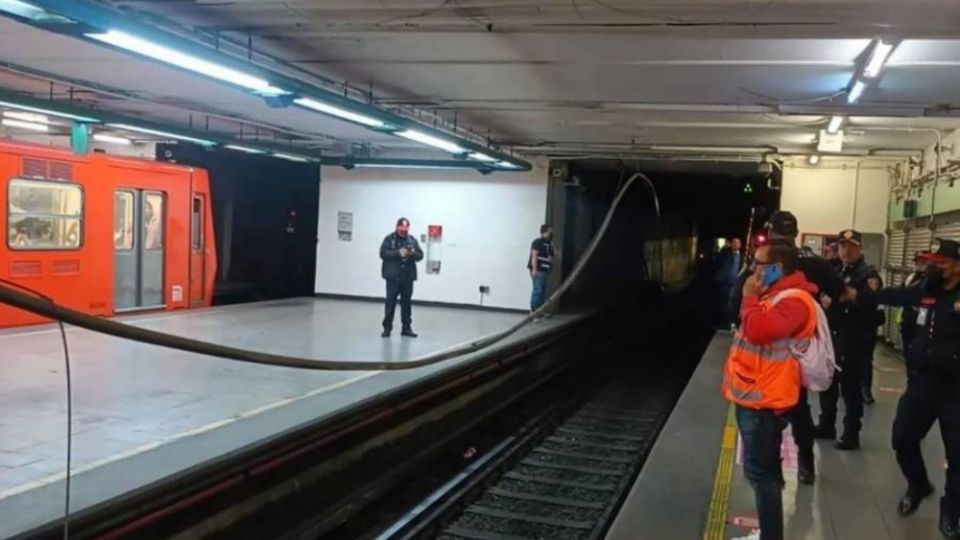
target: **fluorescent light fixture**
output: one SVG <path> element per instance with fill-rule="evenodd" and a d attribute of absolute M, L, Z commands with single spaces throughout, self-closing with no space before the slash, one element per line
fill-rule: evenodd
<path fill-rule="evenodd" d="M 17 0 L 0 0 L 0 11 L 7 12 L 28 19 L 34 19 L 44 14 L 46 10 L 28 3 Z"/>
<path fill-rule="evenodd" d="M 873 46 L 870 57 L 863 70 L 863 77 L 872 79 L 879 76 L 886 62 L 894 48 L 894 44 L 887 43 L 881 40 L 877 40 Z"/>
<path fill-rule="evenodd" d="M 452 142 L 415 130 L 410 129 L 395 133 L 399 136 L 405 138 L 455 154 L 462 154 L 467 152 L 462 147 Z"/>
<path fill-rule="evenodd" d="M 272 153 L 273 157 L 287 160 L 297 162 L 308 162 L 311 161 L 307 158 L 299 156 L 282 153 Z"/>
<path fill-rule="evenodd" d="M 206 146 L 215 146 L 215 142 L 183 135 L 126 124 L 118 124 L 110 123 L 108 126 L 118 129 L 152 135 L 167 138 L 191 142 Z"/>
<path fill-rule="evenodd" d="M 100 121 L 94 118 L 70 114 L 41 108 L 33 107 L 5 101 L 0 101 L 0 106 L 12 108 L 26 111 L 30 111 L 46 115 L 69 119 L 89 123 L 97 123 Z"/>
<path fill-rule="evenodd" d="M 288 93 L 283 90 L 272 86 L 267 80 L 181 52 L 117 30 L 110 30 L 105 33 L 90 33 L 85 35 L 89 38 L 155 59 L 185 69 L 210 77 L 240 86 L 264 95 L 275 96 Z"/>
<path fill-rule="evenodd" d="M 130 145 L 133 143 L 130 139 L 122 137 L 99 133 L 93 135 L 93 139 L 100 142 L 116 144 L 123 145 Z"/>
<path fill-rule="evenodd" d="M 299 98 L 294 101 L 297 105 L 346 120 L 375 128 L 383 128 L 386 124 L 379 120 L 334 106 L 309 98 Z"/>
<path fill-rule="evenodd" d="M 863 94 L 866 88 L 866 84 L 862 80 L 857 80 L 854 84 L 849 93 L 847 97 L 847 102 L 852 104 L 858 101 Z"/>
<path fill-rule="evenodd" d="M 360 168 L 377 168 L 400 169 L 422 169 L 445 170 L 472 170 L 464 167 L 437 165 L 433 165 L 423 164 L 425 165 L 409 164 L 383 163 L 356 163 L 353 167 Z"/>
<path fill-rule="evenodd" d="M 41 132 L 48 132 L 50 127 L 46 124 L 25 121 L 6 118 L 2 119 L 2 125 L 9 127 L 18 128 Z"/>
<path fill-rule="evenodd" d="M 472 159 L 484 162 L 493 162 L 497 161 L 497 159 L 483 153 L 475 152 L 468 155 L 469 158 Z"/>
<path fill-rule="evenodd" d="M 808 159 L 808 163 L 811 165 L 817 165 L 820 161 L 820 156 L 817 154 L 811 154 Z"/>
<path fill-rule="evenodd" d="M 265 154 L 266 151 L 254 148 L 236 145 L 226 145 L 225 148 L 246 153 L 251 154 Z"/>
<path fill-rule="evenodd" d="M 49 124 L 49 119 L 46 115 L 35 113 L 15 111 L 3 111 L 3 117 L 28 122 L 43 124 Z"/>
<path fill-rule="evenodd" d="M 505 161 L 499 161 L 497 164 L 498 167 L 509 169 L 519 169 L 522 168 L 518 165 Z"/>
<path fill-rule="evenodd" d="M 845 118 L 840 115 L 834 115 L 831 119 L 827 128 L 827 132 L 831 134 L 836 134 L 844 123 Z"/>

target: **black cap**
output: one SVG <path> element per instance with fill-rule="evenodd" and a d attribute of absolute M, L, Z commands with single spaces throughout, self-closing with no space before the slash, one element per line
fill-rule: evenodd
<path fill-rule="evenodd" d="M 794 237 L 798 235 L 798 223 L 796 218 L 791 212 L 778 210 L 773 213 L 768 221 L 767 226 L 771 233 L 784 236 Z"/>
<path fill-rule="evenodd" d="M 846 229 L 839 233 L 838 243 L 843 243 L 848 242 L 854 244 L 858 246 L 862 246 L 862 234 L 856 230 L 850 229 Z"/>
<path fill-rule="evenodd" d="M 960 260 L 960 243 L 953 240 L 939 238 L 935 238 L 930 252 L 923 259 L 933 262 L 945 262 L 950 259 L 955 260 Z"/>

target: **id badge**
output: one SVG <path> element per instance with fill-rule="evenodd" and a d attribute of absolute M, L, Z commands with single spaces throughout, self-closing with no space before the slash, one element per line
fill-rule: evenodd
<path fill-rule="evenodd" d="M 925 326 L 927 321 L 929 310 L 928 308 L 920 308 L 918 314 L 916 321 L 917 326 Z"/>

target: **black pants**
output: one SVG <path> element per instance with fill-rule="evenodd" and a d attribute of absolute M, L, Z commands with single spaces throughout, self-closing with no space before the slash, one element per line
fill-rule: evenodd
<path fill-rule="evenodd" d="M 404 279 L 392 279 L 386 281 L 385 317 L 383 321 L 383 328 L 388 331 L 392 330 L 395 317 L 395 314 L 398 297 L 401 305 L 401 319 L 404 331 L 412 329 L 412 309 L 411 302 L 413 291 L 413 281 Z"/>
<path fill-rule="evenodd" d="M 808 394 L 806 389 L 801 389 L 800 397 L 797 405 L 786 417 L 790 424 L 794 440 L 798 448 L 798 458 L 805 465 L 813 466 L 814 426 L 811 410 L 808 401 Z"/>
<path fill-rule="evenodd" d="M 845 354 L 840 366 L 842 370 L 837 373 L 830 388 L 820 394 L 821 411 L 819 421 L 820 426 L 827 428 L 836 427 L 837 405 L 840 395 L 844 399 L 845 415 L 843 421 L 843 435 L 857 438 L 861 429 L 864 406 L 861 388 L 862 381 L 861 368 L 863 364 L 862 351 L 856 351 L 852 354 Z"/>
<path fill-rule="evenodd" d="M 873 365 L 874 353 L 877 341 L 876 336 L 868 336 L 866 343 L 866 349 L 863 356 L 863 362 L 861 367 L 862 373 L 862 384 L 863 388 L 872 391 L 873 379 Z"/>
<path fill-rule="evenodd" d="M 929 484 L 929 479 L 921 452 L 920 443 L 927 434 L 935 421 L 939 421 L 948 464 L 946 475 L 945 500 L 952 513 L 960 512 L 960 394 L 954 385 L 948 387 L 932 379 L 917 377 L 909 379 L 906 391 L 899 401 L 892 431 L 892 442 L 900 468 L 911 488 L 918 489 Z"/>

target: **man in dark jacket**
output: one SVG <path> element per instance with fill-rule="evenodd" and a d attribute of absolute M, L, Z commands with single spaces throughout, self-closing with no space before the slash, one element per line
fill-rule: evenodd
<path fill-rule="evenodd" d="M 813 484 L 815 480 L 814 435 L 814 424 L 806 390 L 802 388 L 798 405 L 787 416 L 791 426 L 793 436 L 798 448 L 798 480 L 805 484 Z M 817 298 L 826 309 L 834 301 L 839 299 L 843 291 L 843 283 L 828 261 L 815 255 L 811 256 L 803 249 L 797 247 L 797 269 L 805 275 L 807 280 L 817 286 Z M 787 211 L 776 211 L 771 216 L 767 224 L 769 241 L 773 243 L 783 243 L 796 247 L 796 239 L 799 233 L 797 217 Z M 742 273 L 740 286 L 733 289 L 732 300 L 734 312 L 739 312 L 741 297 L 740 290 L 744 281 L 751 273 Z"/>
<path fill-rule="evenodd" d="M 417 338 L 412 328 L 412 309 L 411 302 L 413 291 L 413 284 L 417 277 L 416 263 L 423 259 L 424 254 L 417 240 L 409 234 L 410 224 L 409 219 L 401 218 L 397 221 L 396 231 L 385 238 L 380 249 L 380 256 L 382 260 L 382 276 L 386 283 L 386 298 L 382 337 L 389 338 L 392 331 L 398 296 L 401 304 L 402 336 Z"/>
<path fill-rule="evenodd" d="M 830 389 L 820 394 L 821 413 L 816 432 L 817 438 L 836 439 L 837 402 L 841 394 L 844 400 L 845 410 L 842 435 L 835 445 L 839 450 L 856 450 L 860 448 L 859 432 L 862 426 L 864 399 L 862 391 L 863 372 L 869 350 L 869 340 L 876 340 L 877 314 L 877 304 L 858 294 L 867 289 L 869 280 L 879 284 L 879 275 L 875 269 L 864 261 L 862 250 L 862 234 L 849 228 L 839 234 L 839 252 L 842 263 L 840 273 L 845 289 L 840 301 L 832 304 L 828 312 L 837 363 L 841 369 Z"/>
<path fill-rule="evenodd" d="M 919 307 L 915 306 L 902 307 L 900 324 L 901 344 L 903 348 L 905 361 L 909 362 L 910 357 L 909 350 L 917 331 L 917 320 L 919 312 Z M 914 272 L 907 276 L 902 286 L 907 289 L 921 289 L 924 285 L 928 263 L 929 251 L 920 251 L 915 254 L 914 261 Z"/>

